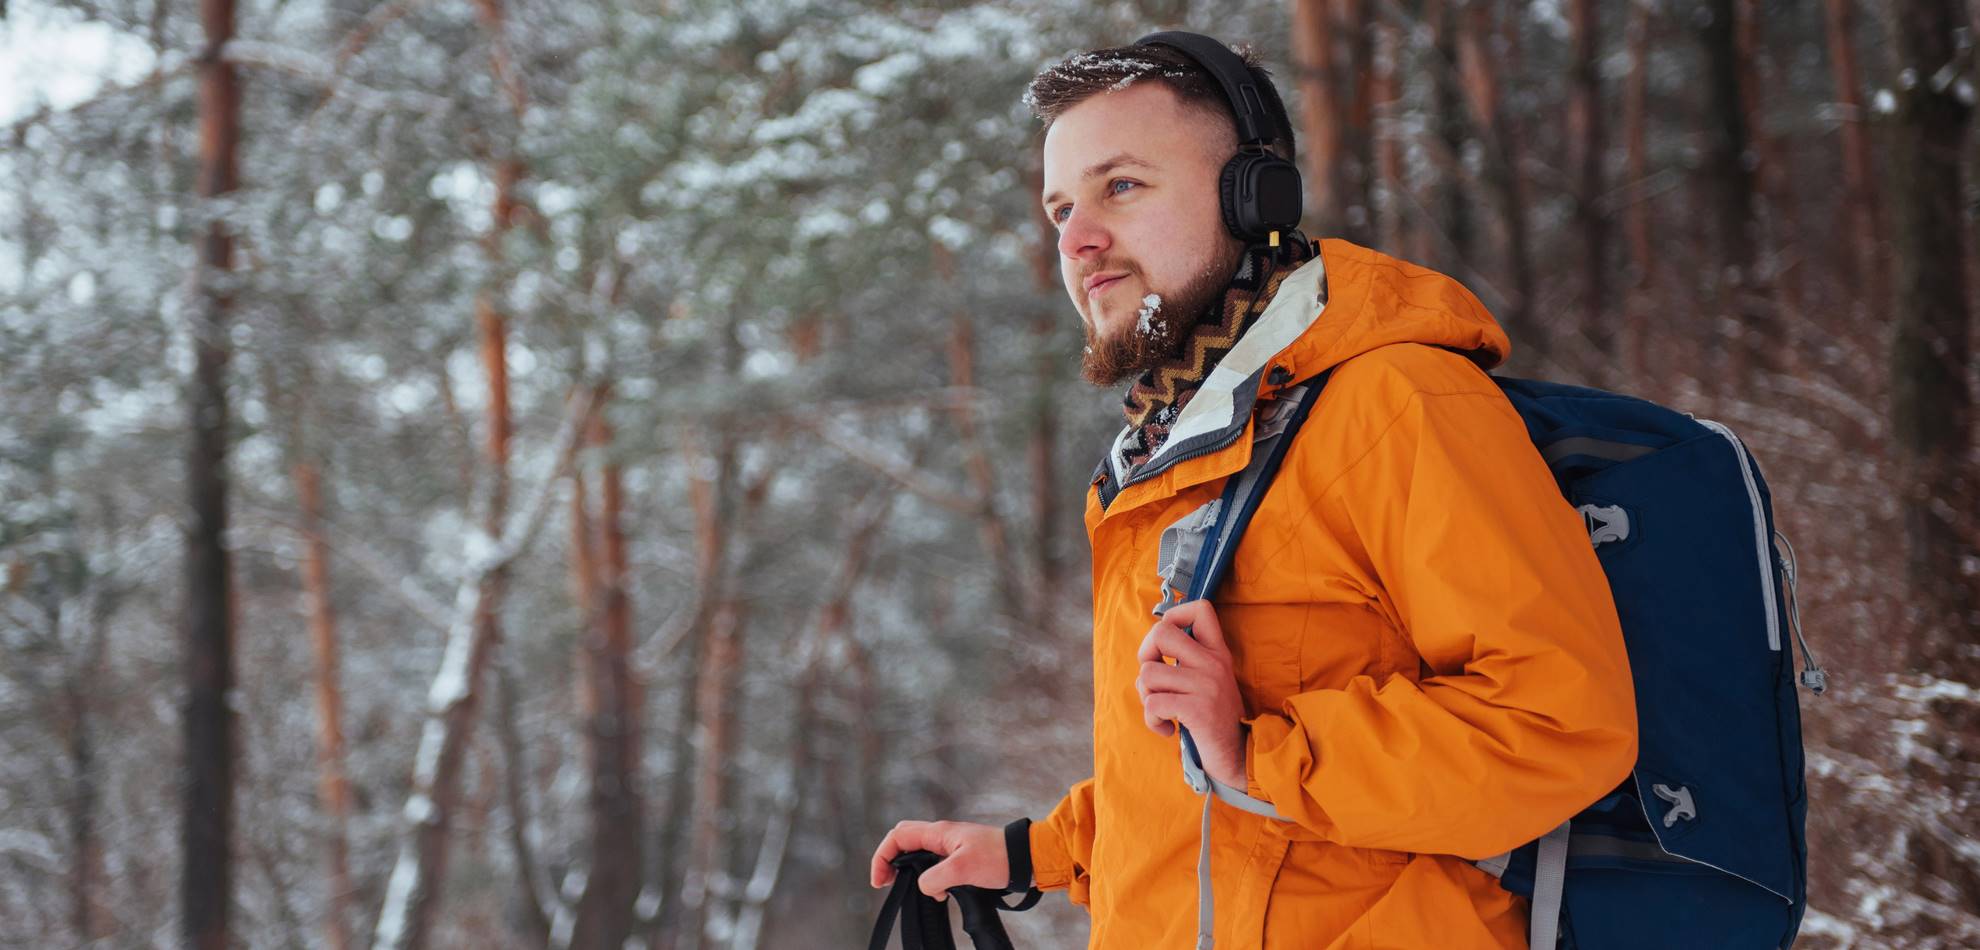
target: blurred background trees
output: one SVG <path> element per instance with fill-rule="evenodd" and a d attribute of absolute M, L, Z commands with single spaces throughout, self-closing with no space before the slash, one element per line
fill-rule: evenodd
<path fill-rule="evenodd" d="M 1039 817 L 1090 765 L 1082 479 L 1119 422 L 1115 396 L 1076 381 L 1078 335 L 1036 201 L 1038 132 L 1018 98 L 1031 73 L 1069 52 L 1180 26 L 1259 46 L 1299 121 L 1310 233 L 1358 240 L 1459 276 L 1514 332 L 1513 371 L 1637 393 L 1735 426 L 1766 465 L 1782 529 L 1798 544 L 1801 616 L 1833 687 L 1804 705 L 1811 777 L 1809 946 L 1970 946 L 1980 941 L 1980 605 L 1980 460 L 1973 433 L 1973 6 L 1956 0 L 1295 0 L 1286 3 L 776 0 L 634 3 L 63 0 L 9 0 L 0 14 L 0 377 L 0 943 L 29 945 L 809 947 L 857 944 L 877 907 L 864 860 L 899 817 Z M 1082 916 L 1059 900 L 1010 922 L 1024 946 L 1083 946 Z"/>

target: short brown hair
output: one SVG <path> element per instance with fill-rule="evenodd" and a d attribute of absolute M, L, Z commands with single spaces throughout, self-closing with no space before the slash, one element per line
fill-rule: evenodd
<path fill-rule="evenodd" d="M 1048 129 L 1063 112 L 1095 95 L 1121 90 L 1144 78 L 1167 85 L 1184 103 L 1203 108 L 1228 123 L 1236 136 L 1233 110 L 1217 80 L 1187 54 L 1165 45 L 1134 45 L 1093 50 L 1075 54 L 1035 75 L 1024 96 L 1024 102 Z M 1273 151 L 1290 161 L 1295 156 L 1295 144 L 1290 123 L 1282 114 L 1269 120 L 1283 130 L 1270 141 Z M 1248 45 L 1234 49 L 1258 82 L 1271 89 L 1271 98 L 1279 99 L 1267 70 Z"/>

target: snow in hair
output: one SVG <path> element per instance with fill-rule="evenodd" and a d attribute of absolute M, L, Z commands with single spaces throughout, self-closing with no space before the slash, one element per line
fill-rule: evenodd
<path fill-rule="evenodd" d="M 1039 108 L 1035 91 L 1041 83 L 1053 85 L 1072 85 L 1112 80 L 1104 91 L 1118 91 L 1131 87 L 1136 81 L 1151 75 L 1160 75 L 1166 78 L 1183 78 L 1189 76 L 1189 71 L 1141 57 L 1113 52 L 1087 52 L 1073 55 L 1065 60 L 1038 73 L 1022 97 L 1022 104 L 1037 115 Z"/>

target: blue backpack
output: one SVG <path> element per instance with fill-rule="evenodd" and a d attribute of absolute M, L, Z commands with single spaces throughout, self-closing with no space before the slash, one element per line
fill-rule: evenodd
<path fill-rule="evenodd" d="M 1826 679 L 1800 635 L 1793 550 L 1775 529 L 1768 490 L 1753 456 L 1729 429 L 1646 401 L 1593 389 L 1495 376 L 1569 503 L 1582 514 L 1611 587 L 1634 679 L 1640 755 L 1628 780 L 1538 841 L 1477 864 L 1532 903 L 1531 946 L 1588 950 L 1788 947 L 1797 934 L 1806 907 L 1806 788 L 1796 683 L 1820 695 Z M 1165 574 L 1193 599 L 1213 592 L 1247 523 L 1327 378 L 1324 373 L 1263 412 L 1250 465 L 1232 478 L 1199 533 L 1165 538 Z M 1268 817 L 1279 817 L 1271 805 L 1208 778 L 1185 730 L 1182 745 L 1185 780 L 1202 794 Z M 1207 840 L 1199 863 L 1202 946 L 1207 946 L 1209 924 Z M 1800 641 L 1806 665 L 1797 678 L 1788 634 Z"/>

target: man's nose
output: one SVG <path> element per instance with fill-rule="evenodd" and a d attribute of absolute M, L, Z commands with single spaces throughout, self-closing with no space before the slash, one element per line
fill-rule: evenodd
<path fill-rule="evenodd" d="M 1057 249 L 1064 258 L 1079 259 L 1103 252 L 1112 244 L 1110 234 L 1092 216 L 1074 208 L 1062 226 Z"/>

